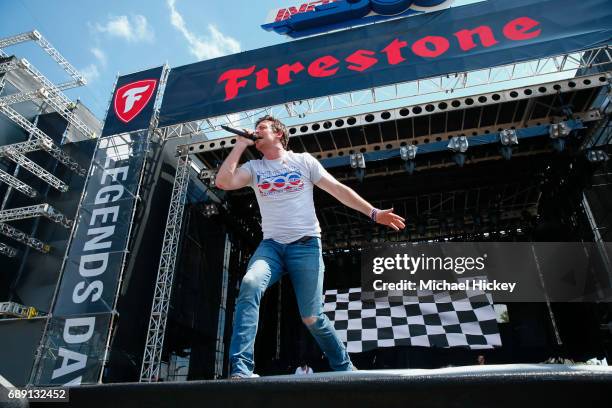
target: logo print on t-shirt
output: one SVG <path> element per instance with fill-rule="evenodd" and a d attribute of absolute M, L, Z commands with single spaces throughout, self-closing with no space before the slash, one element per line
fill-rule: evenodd
<path fill-rule="evenodd" d="M 287 171 L 286 169 L 274 174 L 257 174 L 257 186 L 259 191 L 262 196 L 268 196 L 289 193 L 303 190 L 304 186 L 302 175 L 298 170 L 291 170 Z"/>

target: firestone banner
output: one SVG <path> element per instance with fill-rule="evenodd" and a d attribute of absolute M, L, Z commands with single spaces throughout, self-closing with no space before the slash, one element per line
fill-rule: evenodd
<path fill-rule="evenodd" d="M 612 39 L 612 2 L 608 0 L 490 0 L 473 4 L 310 38 L 196 63 L 176 68 L 170 72 L 160 114 L 160 127 L 293 101 L 397 83 L 452 73 L 475 70 L 587 49 L 610 43 Z"/>

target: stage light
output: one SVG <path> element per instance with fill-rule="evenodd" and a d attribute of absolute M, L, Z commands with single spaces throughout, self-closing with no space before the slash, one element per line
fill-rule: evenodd
<path fill-rule="evenodd" d="M 595 163 L 600 162 L 605 162 L 609 160 L 609 156 L 608 155 L 605 151 L 599 150 L 589 150 L 586 152 L 586 156 L 589 162 Z"/>
<path fill-rule="evenodd" d="M 500 142 L 505 146 L 515 145 L 518 144 L 518 140 L 515 129 L 505 129 L 500 132 L 499 137 L 500 135 Z"/>
<path fill-rule="evenodd" d="M 515 129 L 505 129 L 500 132 L 499 137 L 500 137 L 500 141 L 502 145 L 500 149 L 501 154 L 504 159 L 509 160 L 512 156 L 512 146 L 518 144 L 518 140 Z"/>
<path fill-rule="evenodd" d="M 212 217 L 214 215 L 218 215 L 219 213 L 217 205 L 214 203 L 209 203 L 204 205 L 203 215 L 208 218 Z"/>
<path fill-rule="evenodd" d="M 350 155 L 350 166 L 355 170 L 355 174 L 359 181 L 362 182 L 364 178 L 365 174 L 365 159 L 362 153 L 356 153 Z"/>
<path fill-rule="evenodd" d="M 566 137 L 570 134 L 572 130 L 570 126 L 569 126 L 567 122 L 560 122 L 555 124 L 551 124 L 549 128 L 549 135 L 551 139 Z"/>
<path fill-rule="evenodd" d="M 405 161 L 404 165 L 405 169 L 408 174 L 412 175 L 414 171 L 416 166 L 415 159 L 417 151 L 417 145 L 411 145 L 407 146 L 400 146 L 400 154 L 401 158 Z"/>
<path fill-rule="evenodd" d="M 207 183 L 209 188 L 213 188 L 217 186 L 216 185 L 215 181 L 218 170 L 216 169 L 204 169 L 200 171 L 198 178 L 204 182 Z"/>
<path fill-rule="evenodd" d="M 451 151 L 458 153 L 465 153 L 468 149 L 468 141 L 466 136 L 462 136 L 458 137 L 452 137 L 449 142 L 448 147 Z"/>
<path fill-rule="evenodd" d="M 452 137 L 448 145 L 448 149 L 454 152 L 453 157 L 454 162 L 460 167 L 463 167 L 464 163 L 465 163 L 466 157 L 465 153 L 468 149 L 468 140 L 464 135 L 459 137 Z"/>
<path fill-rule="evenodd" d="M 572 130 L 570 126 L 565 122 L 560 122 L 555 124 L 550 125 L 549 130 L 549 135 L 552 140 L 552 145 L 554 149 L 558 152 L 562 152 L 565 148 L 565 138 L 570 135 Z"/>
<path fill-rule="evenodd" d="M 418 148 L 416 145 L 410 145 L 406 146 L 401 146 L 400 149 L 400 154 L 402 159 L 405 160 L 413 160 L 415 159 Z"/>

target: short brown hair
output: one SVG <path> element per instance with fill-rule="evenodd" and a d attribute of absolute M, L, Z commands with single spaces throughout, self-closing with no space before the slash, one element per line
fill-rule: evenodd
<path fill-rule="evenodd" d="M 281 142 L 285 150 L 288 146 L 288 132 L 287 128 L 281 121 L 274 117 L 269 115 L 266 115 L 256 120 L 255 127 L 257 127 L 261 122 L 266 121 L 270 121 L 272 124 L 272 130 L 275 132 L 281 132 L 282 136 L 281 137 Z"/>

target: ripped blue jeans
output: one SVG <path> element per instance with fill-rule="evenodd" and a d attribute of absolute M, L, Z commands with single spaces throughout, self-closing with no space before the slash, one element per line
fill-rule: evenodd
<path fill-rule="evenodd" d="M 284 273 L 288 273 L 295 291 L 300 313 L 308 329 L 315 339 L 326 356 L 332 369 L 336 371 L 349 371 L 354 368 L 344 345 L 337 335 L 333 326 L 323 311 L 322 297 L 324 269 L 321 246 L 321 238 L 312 237 L 304 241 L 286 244 L 282 244 L 270 239 L 263 240 L 251 258 L 245 275 L 242 281 L 236 306 L 230 350 L 230 376 L 249 377 L 254 371 L 254 346 L 258 323 L 260 302 L 265 290 L 279 280 Z"/>

